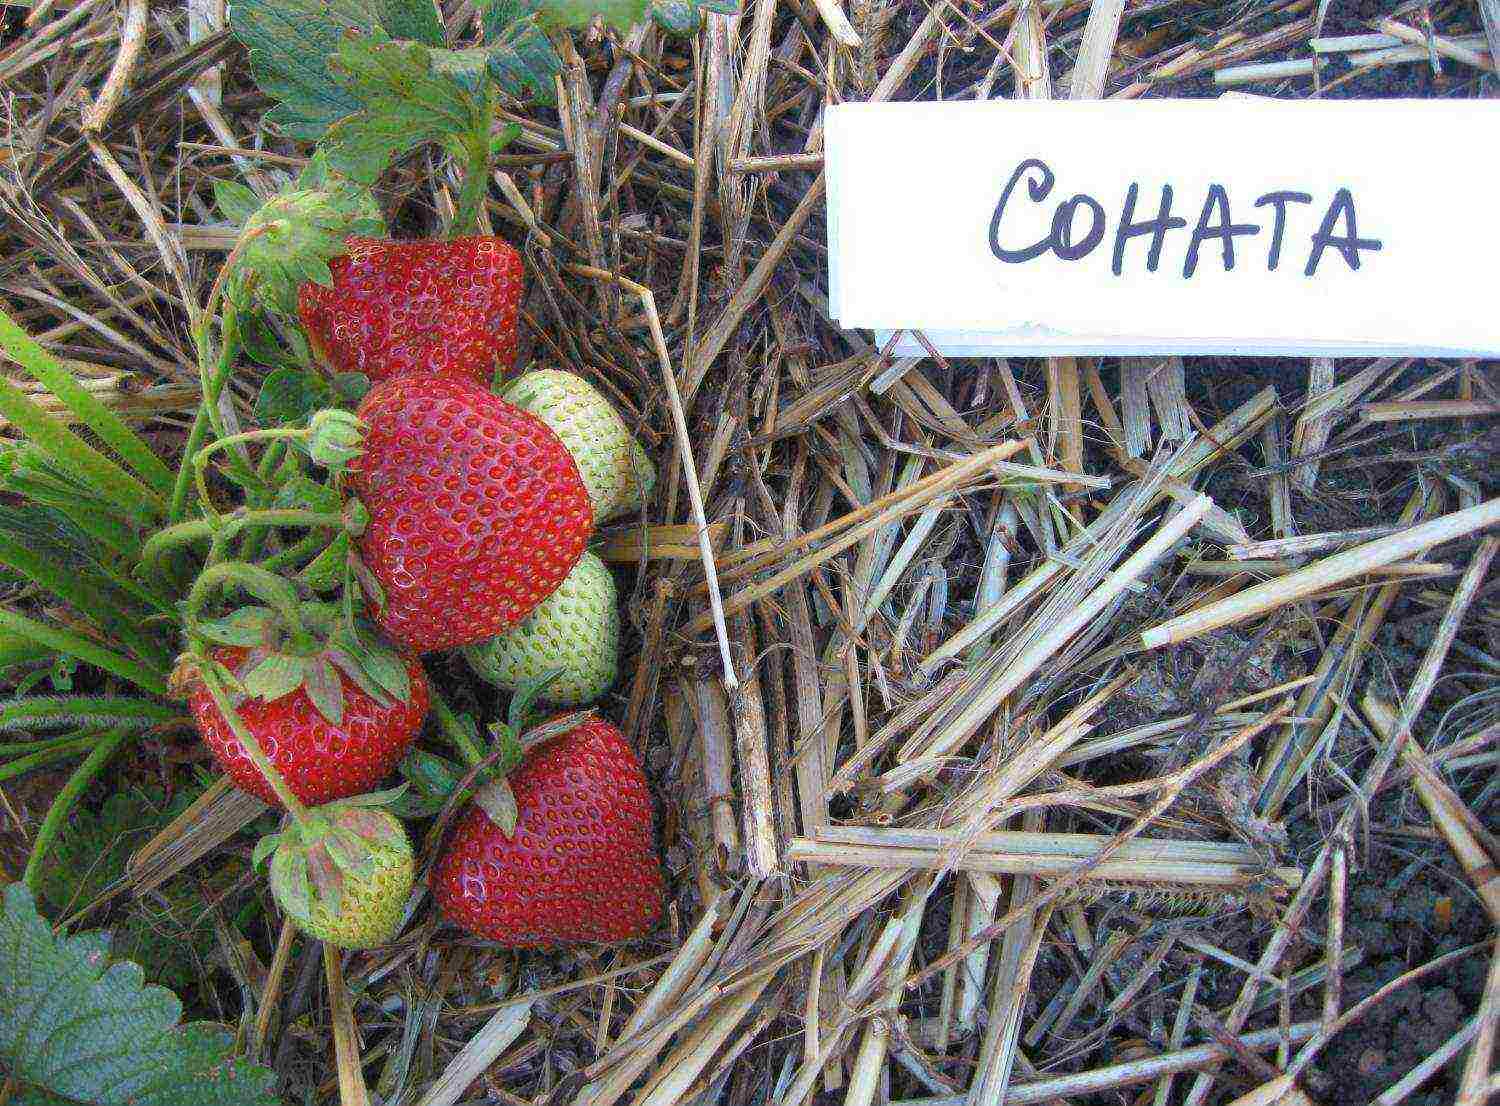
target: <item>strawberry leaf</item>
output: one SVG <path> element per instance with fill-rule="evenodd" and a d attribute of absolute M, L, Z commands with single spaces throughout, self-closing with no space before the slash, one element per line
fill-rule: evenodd
<path fill-rule="evenodd" d="M 343 580 L 346 561 L 349 555 L 350 541 L 348 534 L 338 534 L 329 545 L 301 570 L 298 577 L 315 591 L 326 592 L 338 587 Z"/>
<path fill-rule="evenodd" d="M 254 407 L 254 414 L 257 424 L 264 428 L 305 427 L 313 414 L 333 401 L 333 392 L 325 380 L 319 375 L 301 368 L 284 367 L 275 370 L 265 378 Z"/>
<path fill-rule="evenodd" d="M 489 781 L 475 792 L 473 800 L 506 836 L 512 836 L 515 831 L 519 815 L 516 799 L 510 784 L 504 778 Z"/>
<path fill-rule="evenodd" d="M 354 650 L 360 662 L 373 679 L 392 696 L 403 702 L 409 701 L 411 694 L 410 677 L 405 664 L 399 655 L 368 632 L 360 631 L 358 635 L 358 645 Z"/>
<path fill-rule="evenodd" d="M 303 509 L 328 514 L 338 514 L 342 507 L 342 497 L 333 488 L 305 476 L 297 476 L 285 483 L 276 496 L 275 503 L 276 507 Z"/>
<path fill-rule="evenodd" d="M 271 833 L 261 838 L 256 844 L 252 853 L 251 865 L 252 869 L 259 869 L 275 851 L 281 840 L 281 835 L 277 833 Z"/>
<path fill-rule="evenodd" d="M 519 737 L 519 731 L 500 723 L 492 723 L 489 728 L 492 749 L 499 750 L 500 754 L 495 761 L 491 770 L 497 776 L 506 776 L 519 765 L 525 756 L 525 747 Z"/>
<path fill-rule="evenodd" d="M 364 0 L 236 0 L 230 7 L 230 26 L 235 36 L 248 48 L 252 73 L 259 87 L 278 104 L 266 116 L 266 120 L 289 137 L 311 140 L 319 139 L 330 124 L 364 106 L 356 94 L 333 79 L 327 63 L 347 31 L 369 31 L 379 20 L 375 5 Z"/>
<path fill-rule="evenodd" d="M 38 912 L 30 891 L 21 883 L 5 885 L 0 920 L 0 1062 L 8 1101 L 18 1104 L 69 1103 L 75 1106 L 128 1102 L 141 1106 L 179 1106 L 183 1103 L 212 1102 L 228 1106 L 273 1106 L 275 1073 L 233 1056 L 233 1037 L 223 1027 L 206 1023 L 181 1024 L 182 1003 L 165 988 L 144 985 L 140 966 L 109 957 L 110 934 L 97 930 L 70 936 L 58 935 Z"/>
<path fill-rule="evenodd" d="M 198 632 L 205 638 L 215 643 L 233 646 L 248 647 L 265 644 L 277 621 L 276 615 L 267 607 L 251 606 L 238 609 L 221 618 L 201 621 L 197 625 Z"/>
<path fill-rule="evenodd" d="M 324 144 L 331 167 L 361 182 L 374 182 L 391 158 L 426 142 L 441 142 L 478 133 L 488 137 L 489 120 L 482 88 L 483 58 L 470 51 L 448 51 L 427 47 L 412 41 L 392 41 L 378 34 L 344 38 L 330 64 L 335 74 L 365 102 L 365 107 L 330 126 Z"/>
<path fill-rule="evenodd" d="M 303 684 L 309 698 L 317 710 L 327 721 L 336 726 L 342 723 L 344 708 L 343 686 L 336 670 L 327 657 L 321 657 L 303 662 L 304 675 Z"/>
<path fill-rule="evenodd" d="M 482 28 L 490 75 L 502 91 L 516 98 L 549 105 L 555 102 L 554 74 L 560 71 L 560 61 L 538 15 L 540 5 L 533 0 L 481 0 Z"/>
<path fill-rule="evenodd" d="M 375 0 L 379 23 L 393 38 L 411 39 L 430 46 L 442 46 L 444 42 L 444 30 L 436 5 L 430 0 Z"/>
<path fill-rule="evenodd" d="M 378 684 L 353 652 L 343 648 L 330 648 L 325 654 L 326 658 L 368 695 L 382 707 L 389 707 L 393 703 L 384 689 Z"/>
<path fill-rule="evenodd" d="M 305 666 L 303 659 L 279 653 L 273 653 L 249 670 L 243 677 L 241 681 L 248 694 L 269 702 L 282 698 L 303 685 Z"/>
<path fill-rule="evenodd" d="M 237 181 L 216 179 L 212 183 L 216 204 L 225 218 L 237 226 L 246 223 L 260 208 L 262 201 L 259 195 L 247 186 Z"/>

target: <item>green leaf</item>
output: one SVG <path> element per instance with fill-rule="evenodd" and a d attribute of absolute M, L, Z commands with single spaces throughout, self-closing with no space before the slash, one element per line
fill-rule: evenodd
<path fill-rule="evenodd" d="M 380 25 L 394 38 L 411 39 L 429 46 L 442 46 L 444 42 L 444 29 L 437 9 L 432 0 L 375 0 Z"/>
<path fill-rule="evenodd" d="M 272 653 L 240 678 L 247 694 L 270 702 L 281 698 L 302 686 L 306 667 L 303 659 L 279 653 Z"/>
<path fill-rule="evenodd" d="M 343 582 L 350 546 L 350 537 L 346 534 L 339 534 L 311 561 L 303 567 L 297 577 L 313 590 L 321 593 L 331 591 Z"/>
<path fill-rule="evenodd" d="M 344 700 L 342 683 L 332 663 L 325 657 L 304 663 L 304 676 L 303 685 L 314 706 L 327 721 L 336 726 L 342 722 L 343 716 Z"/>
<path fill-rule="evenodd" d="M 39 344 L 6 315 L 0 311 L 0 347 L 70 410 L 80 422 L 86 425 L 160 497 L 169 495 L 175 476 L 141 437 L 128 427 L 118 415 L 79 383 L 68 366 Z"/>
<path fill-rule="evenodd" d="M 47 411 L 0 374 L 0 416 L 46 455 L 100 496 L 115 499 L 130 510 L 158 516 L 165 513 L 165 496 L 145 484 L 136 476 L 83 440 L 59 418 Z M 70 375 L 6 315 L 0 310 L 0 349 L 19 360 L 113 448 L 121 448 L 109 423 L 117 424 L 124 434 L 135 437 L 111 411 L 100 417 L 96 426 L 88 419 L 93 405 L 103 408 L 97 399 L 84 392 L 90 402 L 72 406 L 73 389 L 84 391 Z M 130 459 L 139 472 L 148 465 L 137 455 Z M 72 388 L 57 375 L 60 371 Z"/>
<path fill-rule="evenodd" d="M 262 200 L 256 192 L 247 186 L 237 181 L 224 179 L 215 179 L 212 183 L 216 204 L 224 218 L 236 226 L 243 225 L 261 206 Z"/>
<path fill-rule="evenodd" d="M 313 413 L 330 403 L 332 399 L 332 390 L 321 376 L 306 369 L 287 367 L 275 370 L 265 378 L 254 406 L 256 423 L 265 428 L 292 427 L 305 427 Z"/>
<path fill-rule="evenodd" d="M 473 802 L 480 807 L 506 836 L 514 835 L 519 813 L 515 795 L 508 781 L 502 778 L 492 780 L 479 788 L 473 796 Z"/>
<path fill-rule="evenodd" d="M 252 870 L 259 870 L 265 863 L 281 842 L 281 837 L 280 833 L 272 833 L 264 836 L 258 840 L 252 852 L 251 864 Z"/>
<path fill-rule="evenodd" d="M 294 351 L 286 349 L 264 313 L 255 313 L 242 316 L 239 322 L 239 335 L 240 347 L 249 358 L 259 364 L 273 369 L 285 366 L 297 366 L 299 359 Z"/>
<path fill-rule="evenodd" d="M 485 59 L 481 52 L 432 49 L 415 42 L 387 39 L 375 34 L 342 40 L 331 67 L 366 106 L 330 127 L 324 143 L 330 166 L 358 181 L 373 182 L 393 157 L 426 142 L 437 142 L 479 134 L 488 139 L 489 122 L 480 76 Z"/>
<path fill-rule="evenodd" d="M 4 888 L 4 909 L 0 916 L 0 1062 L 20 1088 L 16 1100 L 23 1103 L 63 1099 L 74 1104 L 180 1106 L 212 1101 L 222 1106 L 274 1106 L 275 1073 L 231 1055 L 233 1037 L 225 1028 L 207 1023 L 179 1024 L 182 1003 L 167 989 L 143 985 L 142 969 L 135 963 L 110 961 L 107 934 L 97 930 L 70 938 L 57 936 L 37 911 L 31 893 L 19 883 Z"/>
<path fill-rule="evenodd" d="M 340 404 L 350 407 L 357 407 L 373 385 L 370 379 L 366 374 L 355 372 L 340 372 L 333 377 L 332 388 Z"/>
<path fill-rule="evenodd" d="M 517 733 L 508 726 L 493 722 L 489 728 L 492 750 L 500 750 L 500 755 L 495 761 L 491 770 L 496 774 L 502 776 L 507 775 L 521 763 L 525 756 L 525 748 L 522 744 Z"/>
<path fill-rule="evenodd" d="M 167 688 L 164 670 L 142 664 L 103 646 L 73 631 L 61 629 L 29 618 L 12 611 L 0 608 L 0 632 L 25 637 L 39 645 L 67 654 L 112 673 L 154 694 L 166 696 Z"/>
<path fill-rule="evenodd" d="M 646 17 L 651 0 L 541 0 L 537 11 L 543 26 L 554 28 L 579 28 L 588 26 L 596 16 L 602 17 L 604 23 L 623 34 Z"/>
<path fill-rule="evenodd" d="M 235 36 L 248 48 L 252 73 L 261 90 L 279 104 L 266 114 L 266 120 L 289 137 L 311 140 L 320 139 L 330 124 L 364 106 L 356 94 L 333 79 L 327 65 L 347 31 L 367 32 L 378 25 L 378 4 L 361 0 L 238 0 L 230 6 L 230 26 Z"/>
<path fill-rule="evenodd" d="M 270 632 L 279 619 L 268 607 L 250 606 L 236 610 L 221 618 L 208 620 L 200 620 L 197 624 L 197 630 L 204 638 L 219 644 L 243 647 L 266 646 L 270 637 Z"/>
<path fill-rule="evenodd" d="M 144 699 L 113 696 L 37 696 L 11 699 L 0 705 L 0 732 L 41 730 L 57 728 L 118 728 L 146 729 L 183 718 L 183 711 Z"/>
<path fill-rule="evenodd" d="M 502 91 L 519 99 L 550 105 L 556 102 L 553 76 L 561 70 L 560 61 L 541 23 L 536 0 L 481 0 L 483 36 L 491 76 Z"/>
<path fill-rule="evenodd" d="M 370 632 L 363 632 L 358 643 L 350 648 L 370 676 L 390 695 L 403 702 L 410 701 L 411 687 L 410 677 L 405 663 L 397 653 L 384 644 Z"/>

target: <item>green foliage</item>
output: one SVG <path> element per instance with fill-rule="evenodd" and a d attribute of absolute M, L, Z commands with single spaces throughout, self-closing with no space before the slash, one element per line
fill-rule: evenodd
<path fill-rule="evenodd" d="M 308 281 L 332 285 L 328 262 L 345 252 L 345 239 L 352 235 L 383 235 L 385 226 L 370 191 L 325 170 L 315 158 L 315 170 L 262 204 L 250 189 L 236 181 L 214 181 L 215 199 L 223 215 L 241 227 L 239 257 L 232 274 L 231 293 L 243 308 L 253 301 L 247 291 L 253 289 L 253 298 L 285 314 L 295 311 L 298 286 Z M 257 278 L 252 285 L 246 278 L 251 273 Z"/>
<path fill-rule="evenodd" d="M 4 888 L 4 909 L 0 916 L 0 1064 L 18 1086 L 11 1101 L 30 1105 L 64 1100 L 76 1104 L 152 1106 L 192 1106 L 209 1101 L 225 1106 L 273 1106 L 275 1075 L 267 1069 L 230 1056 L 232 1036 L 225 1028 L 208 1023 L 179 1024 L 182 1003 L 167 989 L 145 985 L 139 965 L 110 960 L 107 934 L 94 930 L 70 938 L 55 936 L 25 886 L 13 883 Z"/>
<path fill-rule="evenodd" d="M 32 696 L 12 698 L 0 705 L 0 732 L 44 730 L 54 728 L 134 728 L 145 729 L 184 718 L 181 711 L 146 699 L 111 696 Z"/>
<path fill-rule="evenodd" d="M 331 125 L 324 141 L 330 167 L 359 181 L 373 182 L 391 158 L 428 141 L 447 144 L 458 153 L 466 153 L 469 136 L 480 135 L 488 142 L 488 118 L 484 79 L 486 56 L 482 50 L 452 51 L 428 47 L 416 42 L 385 39 L 374 35 L 345 38 L 330 65 L 334 73 L 363 100 L 364 108 Z"/>
<path fill-rule="evenodd" d="M 86 442 L 61 419 L 44 409 L 0 374 L 0 417 L 17 429 L 37 449 L 102 498 L 119 503 L 136 516 L 160 516 L 165 511 L 165 491 L 156 487 L 157 469 L 143 458 L 151 452 L 144 442 L 97 399 L 80 387 L 66 366 L 40 346 L 4 313 L 0 310 L 0 349 L 21 364 L 86 426 L 137 471 L 132 471 Z M 146 471 L 150 484 L 143 481 L 140 471 Z"/>
<path fill-rule="evenodd" d="M 254 407 L 255 420 L 260 426 L 268 428 L 305 426 L 316 411 L 334 402 L 333 389 L 323 377 L 314 372 L 299 368 L 287 367 L 276 370 L 266 376 Z"/>
<path fill-rule="evenodd" d="M 157 789 L 127 789 L 108 796 L 97 813 L 84 810 L 71 819 L 39 869 L 36 886 L 39 899 L 57 917 L 88 905 L 124 877 L 129 856 L 180 812 L 202 791 L 199 787 L 179 788 L 169 803 Z M 220 895 L 245 871 L 242 863 L 234 860 L 208 877 L 205 889 L 191 876 L 178 876 L 146 898 L 128 902 L 111 929 L 110 952 L 116 959 L 132 959 L 142 966 L 147 981 L 182 991 L 198 982 L 217 945 L 212 916 L 203 891 Z"/>
<path fill-rule="evenodd" d="M 347 32 L 368 32 L 379 18 L 376 6 L 363 0 L 239 0 L 230 7 L 230 25 L 236 37 L 248 48 L 252 73 L 260 89 L 278 103 L 266 114 L 266 121 L 290 137 L 315 141 L 335 121 L 363 107 L 354 94 L 333 79 L 327 62 Z"/>
<path fill-rule="evenodd" d="M 160 793 L 129 788 L 109 795 L 97 813 L 80 812 L 59 836 L 48 859 L 40 868 L 35 890 L 43 903 L 60 915 L 86 906 L 124 876 L 130 854 L 186 807 L 194 797 L 193 791 L 182 791 L 168 804 Z"/>
<path fill-rule="evenodd" d="M 653 20 L 669 34 L 685 37 L 695 34 L 702 24 L 704 13 L 733 14 L 738 10 L 738 4 L 732 0 L 653 0 L 650 9 Z"/>

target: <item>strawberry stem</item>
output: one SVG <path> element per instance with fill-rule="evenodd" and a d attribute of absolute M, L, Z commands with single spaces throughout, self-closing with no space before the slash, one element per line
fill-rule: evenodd
<path fill-rule="evenodd" d="M 259 598 L 278 612 L 288 633 L 292 649 L 299 653 L 310 654 L 316 651 L 318 644 L 302 619 L 299 599 L 294 588 L 286 579 L 261 567 L 241 562 L 222 562 L 205 569 L 194 582 L 185 603 L 184 622 L 190 633 L 195 633 L 201 610 L 215 590 L 226 584 L 237 585 Z"/>
<path fill-rule="evenodd" d="M 231 538 L 248 527 L 322 527 L 342 529 L 344 524 L 343 515 L 290 508 L 284 509 L 243 510 L 215 520 L 199 519 L 180 523 L 155 533 L 143 546 L 140 563 L 141 569 L 158 574 L 162 573 L 164 558 L 175 548 L 218 536 Z"/>
<path fill-rule="evenodd" d="M 274 428 L 239 433 L 219 438 L 198 450 L 192 456 L 193 476 L 204 511 L 211 516 L 217 515 L 209 496 L 206 481 L 206 471 L 207 461 L 214 452 L 236 445 L 276 439 L 307 438 L 309 434 L 308 430 L 297 428 Z M 264 479 L 257 470 L 255 476 L 256 482 L 265 485 Z"/>
<path fill-rule="evenodd" d="M 243 722 L 212 668 L 212 663 L 205 653 L 200 652 L 201 669 L 200 676 L 209 693 L 251 761 L 264 777 L 278 798 L 301 828 L 311 829 L 308 811 L 264 752 L 255 738 Z"/>
<path fill-rule="evenodd" d="M 451 237 L 458 237 L 476 232 L 478 217 L 489 185 L 490 143 L 489 127 L 493 112 L 493 94 L 486 80 L 484 98 L 483 127 L 462 136 L 461 142 L 468 159 L 461 187 L 457 209 L 451 230 Z"/>
<path fill-rule="evenodd" d="M 472 769 L 486 760 L 486 755 L 470 735 L 444 698 L 434 682 L 429 679 L 430 709 L 438 721 L 442 735 L 457 748 L 467 765 Z"/>
<path fill-rule="evenodd" d="M 198 346 L 203 393 L 185 448 L 184 455 L 176 476 L 169 508 L 169 521 L 180 521 L 185 513 L 192 472 L 190 461 L 216 423 L 213 418 L 219 398 L 233 368 L 234 355 L 238 348 L 238 316 L 232 303 L 226 306 L 223 316 L 220 347 L 213 367 L 210 372 L 207 333 L 209 320 L 203 320 L 199 325 Z"/>

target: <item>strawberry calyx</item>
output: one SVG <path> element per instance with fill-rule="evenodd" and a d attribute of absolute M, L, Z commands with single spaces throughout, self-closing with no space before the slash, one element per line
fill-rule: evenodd
<path fill-rule="evenodd" d="M 217 619 L 194 621 L 190 631 L 204 641 L 246 649 L 241 661 L 219 673 L 236 704 L 248 697 L 273 702 L 301 688 L 322 716 L 334 726 L 343 722 L 344 690 L 340 673 L 383 708 L 411 700 L 412 688 L 407 667 L 398 651 L 380 639 L 371 626 L 359 620 L 350 621 L 339 607 L 322 603 L 301 603 L 298 610 L 299 627 L 290 627 L 281 611 L 251 604 Z M 201 665 L 202 658 L 186 662 Z"/>
<path fill-rule="evenodd" d="M 281 830 L 258 841 L 251 862 L 257 867 L 270 858 L 270 888 L 280 910 L 304 927 L 312 925 L 315 915 L 337 915 L 356 886 L 369 886 L 380 871 L 412 863 L 413 849 L 401 822 L 385 808 L 400 798 L 405 785 L 394 789 L 345 799 L 306 811 L 303 817 L 292 820 Z"/>
<path fill-rule="evenodd" d="M 335 473 L 341 472 L 346 465 L 363 453 L 366 424 L 353 413 L 339 408 L 324 408 L 314 413 L 309 423 L 308 436 L 305 443 L 308 454 L 315 463 Z"/>

